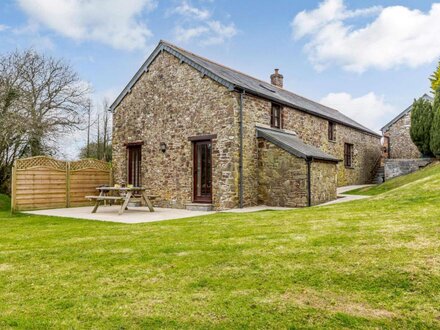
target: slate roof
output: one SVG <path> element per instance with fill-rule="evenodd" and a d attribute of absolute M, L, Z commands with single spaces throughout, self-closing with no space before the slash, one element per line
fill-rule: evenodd
<path fill-rule="evenodd" d="M 411 105 L 394 118 L 388 123 L 383 127 L 381 129 L 382 133 L 383 132 L 387 131 L 390 127 L 391 126 L 396 122 L 407 114 L 412 110 L 412 105 Z M 425 93 L 422 97 L 422 98 L 427 100 L 431 102 L 433 102 L 433 98 Z"/>
<path fill-rule="evenodd" d="M 197 55 L 164 41 L 160 41 L 157 47 L 141 67 L 110 107 L 112 111 L 118 106 L 126 94 L 130 92 L 132 87 L 144 72 L 148 70 L 149 65 L 160 52 L 166 51 L 179 58 L 181 62 L 185 62 L 200 72 L 232 90 L 244 91 L 287 106 L 339 123 L 376 136 L 380 135 L 360 124 L 336 110 L 325 106 L 264 81 L 255 78 Z"/>
<path fill-rule="evenodd" d="M 328 161 L 335 162 L 339 162 L 339 159 L 324 152 L 318 148 L 312 146 L 305 143 L 298 137 L 294 134 L 283 131 L 278 129 L 268 128 L 257 126 L 256 131 L 257 137 L 263 138 L 286 151 L 296 156 L 301 158 L 310 160 L 315 159 Z"/>

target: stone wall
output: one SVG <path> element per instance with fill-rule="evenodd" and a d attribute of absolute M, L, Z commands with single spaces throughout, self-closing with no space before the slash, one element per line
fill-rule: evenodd
<path fill-rule="evenodd" d="M 258 141 L 258 204 L 264 204 L 270 206 L 297 207 L 304 207 L 308 205 L 308 182 L 307 163 L 305 159 L 297 157 L 293 155 L 265 140 L 261 138 Z M 336 187 L 337 189 L 337 167 L 335 162 L 313 161 L 311 164 L 311 189 L 312 205 L 317 205 L 337 198 Z"/>
<path fill-rule="evenodd" d="M 392 159 L 416 159 L 421 157 L 419 150 L 413 142 L 410 136 L 411 112 L 409 112 L 389 127 L 387 131 L 384 132 L 383 135 L 389 137 L 388 157 Z"/>
<path fill-rule="evenodd" d="M 316 160 L 311 163 L 311 187 L 312 205 L 316 205 L 327 202 L 333 200 L 337 199 L 337 167 L 336 163 L 331 162 L 317 161 Z"/>
<path fill-rule="evenodd" d="M 142 149 L 142 185 L 148 189 L 148 193 L 160 196 L 156 202 L 157 206 L 183 208 L 185 204 L 192 201 L 192 183 L 193 173 L 192 144 L 187 137 L 209 134 L 217 134 L 217 138 L 213 141 L 213 153 L 212 158 L 213 168 L 212 177 L 213 205 L 215 209 L 235 208 L 238 204 L 238 104 L 236 95 L 218 83 L 202 75 L 185 63 L 180 64 L 178 59 L 166 52 L 161 52 L 153 62 L 116 109 L 114 114 L 113 137 L 114 183 L 126 183 L 127 171 L 125 143 L 140 140 L 144 142 Z M 167 151 L 162 153 L 159 147 L 161 142 L 167 143 Z"/>
<path fill-rule="evenodd" d="M 258 198 L 258 204 L 262 204 L 270 206 L 295 207 L 302 207 L 307 206 L 307 165 L 304 159 L 294 156 L 280 148 L 262 139 L 258 139 L 258 180 L 257 184 Z"/>
<path fill-rule="evenodd" d="M 213 203 L 214 209 L 224 209 L 238 207 L 239 167 L 239 94 L 231 91 L 184 63 L 165 51 L 160 53 L 143 74 L 115 110 L 113 124 L 113 152 L 115 183 L 126 183 L 127 172 L 126 155 L 126 144 L 135 141 L 143 141 L 142 152 L 142 185 L 146 187 L 150 193 L 159 196 L 156 203 L 159 206 L 182 208 L 192 200 L 192 160 L 192 144 L 187 137 L 199 135 L 216 134 L 217 138 L 213 142 L 213 168 L 212 179 Z M 342 160 L 345 141 L 354 144 L 354 167 L 348 170 L 339 162 L 337 169 L 338 176 L 337 185 L 355 184 L 368 182 L 372 174 L 372 168 L 380 154 L 380 145 L 378 137 L 341 125 L 336 125 L 336 141 L 327 141 L 327 120 L 284 106 L 283 113 L 283 124 L 285 128 L 295 131 L 304 142 L 313 145 Z M 271 102 L 258 97 L 246 94 L 244 98 L 243 133 L 244 152 L 243 157 L 244 206 L 259 205 L 259 160 L 255 124 L 270 124 Z M 162 153 L 159 147 L 161 142 L 167 143 L 167 151 Z M 330 192 L 323 192 L 319 198 L 323 200 L 330 196 Z"/>
<path fill-rule="evenodd" d="M 328 141 L 328 121 L 295 109 L 284 106 L 282 116 L 283 128 L 296 132 L 304 142 L 319 148 L 341 160 L 337 166 L 337 186 L 369 183 L 373 179 L 375 166 L 381 155 L 380 137 L 365 133 L 340 124 L 336 124 L 336 141 Z M 244 101 L 244 143 L 245 147 L 244 158 L 244 186 L 245 204 L 254 205 L 259 202 L 252 192 L 258 189 L 258 184 L 256 178 L 258 174 L 258 166 L 255 160 L 255 156 L 258 152 L 258 147 L 255 141 L 255 124 L 270 125 L 271 102 L 252 95 L 246 94 Z M 344 143 L 350 143 L 354 145 L 353 168 L 346 168 L 343 163 L 344 153 Z"/>
<path fill-rule="evenodd" d="M 416 171 L 423 167 L 424 167 L 431 163 L 433 160 L 429 158 L 422 158 L 418 159 L 385 159 L 384 165 L 385 181 L 395 177 L 411 173 Z"/>

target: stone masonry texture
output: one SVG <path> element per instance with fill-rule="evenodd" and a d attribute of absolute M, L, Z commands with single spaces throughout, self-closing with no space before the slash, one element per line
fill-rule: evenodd
<path fill-rule="evenodd" d="M 297 157 L 263 139 L 258 139 L 258 204 L 263 204 L 272 206 L 293 207 L 303 207 L 308 205 L 308 188 L 307 163 L 305 159 Z M 311 164 L 311 187 L 312 205 L 320 204 L 332 200 L 336 199 L 337 191 L 337 167 L 335 162 L 312 161 Z"/>
<path fill-rule="evenodd" d="M 328 120 L 311 115 L 302 111 L 284 106 L 282 112 L 282 122 L 283 128 L 295 132 L 304 142 L 320 149 L 341 160 L 337 166 L 337 186 L 352 185 L 369 183 L 373 179 L 375 167 L 381 156 L 381 150 L 380 137 L 365 133 L 340 124 L 336 124 L 336 141 L 328 141 Z M 258 191 L 258 165 L 257 161 L 258 147 L 255 137 L 255 124 L 270 124 L 271 102 L 252 95 L 246 94 L 244 101 L 244 116 L 243 120 L 244 132 L 244 186 L 245 206 L 258 205 L 258 199 L 253 192 Z M 352 168 L 346 168 L 343 163 L 344 153 L 344 143 L 354 144 L 354 155 Z"/>
<path fill-rule="evenodd" d="M 159 196 L 155 202 L 156 206 L 182 208 L 192 201 L 193 187 L 193 143 L 187 139 L 194 136 L 216 134 L 212 147 L 212 179 L 213 207 L 217 210 L 238 207 L 239 183 L 239 122 L 240 94 L 217 83 L 163 50 L 154 60 L 114 111 L 113 124 L 113 146 L 114 182 L 122 184 L 127 182 L 127 142 L 143 141 L 141 184 L 148 189 L 148 193 Z M 312 190 L 315 197 L 314 204 L 336 197 L 336 186 L 367 183 L 372 177 L 375 164 L 381 153 L 380 138 L 336 123 L 336 141 L 328 141 L 327 134 L 328 121 L 293 108 L 283 107 L 282 118 L 284 128 L 295 131 L 303 141 L 343 160 L 344 141 L 354 145 L 354 168 L 346 169 L 341 161 L 337 166 L 316 162 L 312 163 L 312 171 L 318 174 L 316 181 L 312 178 Z M 289 163 L 296 168 L 287 171 L 295 183 L 287 187 L 277 199 L 274 194 L 270 200 L 275 204 L 304 205 L 303 181 L 305 161 L 280 150 L 276 151 L 265 143 L 262 153 L 271 158 L 282 157 L 274 163 L 280 164 L 278 171 L 273 166 L 260 173 L 261 165 L 265 160 L 259 156 L 259 142 L 256 137 L 255 124 L 270 125 L 271 102 L 245 93 L 243 113 L 243 168 L 244 206 L 258 205 L 268 195 L 267 184 L 270 177 L 279 179 Z M 288 202 L 285 196 L 292 196 L 293 186 L 299 192 Z M 166 143 L 167 149 L 164 154 L 160 149 L 160 142 Z"/>
<path fill-rule="evenodd" d="M 133 87 L 131 93 L 127 95 L 115 110 L 113 130 L 113 155 L 115 183 L 126 183 L 127 174 L 126 143 L 133 141 L 143 141 L 142 152 L 142 171 L 141 184 L 148 189 L 148 193 L 159 196 L 155 205 L 166 207 L 184 208 L 186 203 L 192 202 L 192 168 L 192 142 L 187 140 L 190 136 L 217 134 L 217 138 L 213 141 L 212 154 L 213 169 L 212 174 L 213 205 L 215 209 L 224 209 L 236 207 L 238 202 L 238 134 L 237 117 L 238 105 L 235 95 L 222 86 L 210 79 L 203 76 L 186 64 L 180 64 L 178 59 L 164 51 L 151 64 L 148 72 L 144 73 Z M 164 154 L 160 149 L 160 142 L 166 143 L 167 150 Z"/>
<path fill-rule="evenodd" d="M 384 162 L 384 169 L 385 181 L 395 177 L 411 173 L 416 171 L 430 164 L 433 160 L 429 158 L 422 158 L 418 159 L 386 159 Z"/>
<path fill-rule="evenodd" d="M 417 147 L 412 141 L 410 134 L 411 116 L 411 112 L 408 113 L 390 126 L 383 134 L 389 138 L 389 158 L 394 159 L 416 159 L 421 157 L 421 153 L 419 151 Z"/>
<path fill-rule="evenodd" d="M 314 161 L 311 164 L 311 185 L 312 205 L 317 205 L 329 201 L 333 200 L 337 198 L 337 166 L 334 162 Z"/>
<path fill-rule="evenodd" d="M 271 206 L 294 207 L 302 207 L 307 206 L 307 168 L 306 161 L 290 154 L 278 147 L 262 139 L 258 139 L 259 148 L 258 151 L 258 183 L 257 187 L 258 195 L 258 204 L 263 204 Z"/>

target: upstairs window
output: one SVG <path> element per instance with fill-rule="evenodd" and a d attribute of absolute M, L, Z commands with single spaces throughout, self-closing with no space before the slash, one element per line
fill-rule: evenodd
<path fill-rule="evenodd" d="M 352 168 L 353 166 L 353 144 L 345 143 L 344 146 L 344 163 L 345 167 Z"/>
<path fill-rule="evenodd" d="M 274 104 L 272 104 L 271 111 L 271 124 L 270 122 L 271 127 L 280 129 L 282 127 L 281 122 L 281 113 L 282 109 L 280 105 Z"/>
<path fill-rule="evenodd" d="M 336 124 L 333 122 L 329 121 L 328 124 L 328 140 L 331 141 L 336 141 Z"/>

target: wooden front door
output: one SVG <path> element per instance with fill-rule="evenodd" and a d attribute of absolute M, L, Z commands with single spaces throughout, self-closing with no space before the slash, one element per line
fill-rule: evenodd
<path fill-rule="evenodd" d="M 194 184 L 193 189 L 193 201 L 203 203 L 212 203 L 212 140 L 207 140 L 205 141 L 198 141 L 194 142 L 193 155 L 194 159 L 193 164 L 193 180 Z"/>
<path fill-rule="evenodd" d="M 127 183 L 134 186 L 135 187 L 140 187 L 141 185 L 141 145 L 132 145 L 134 146 L 129 146 L 127 147 L 128 167 L 128 173 Z"/>

